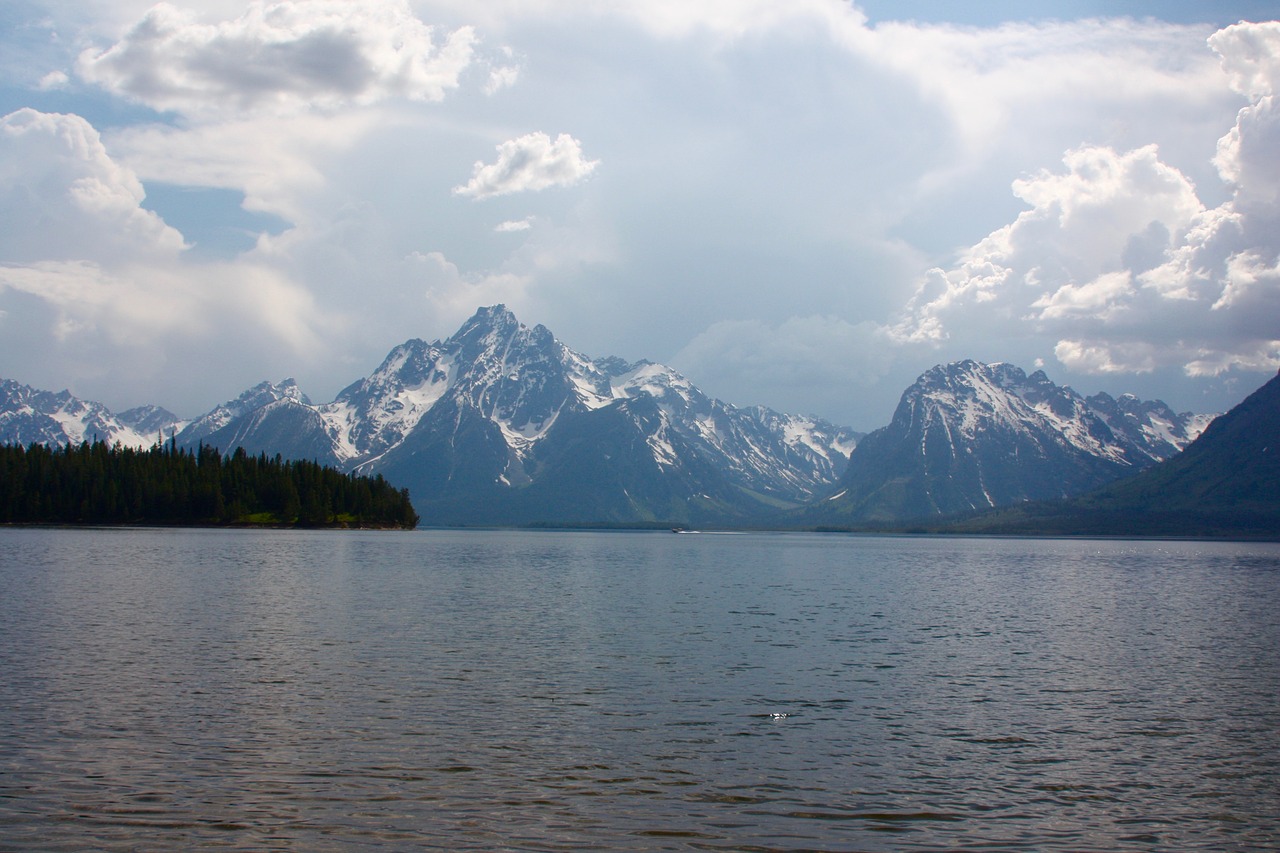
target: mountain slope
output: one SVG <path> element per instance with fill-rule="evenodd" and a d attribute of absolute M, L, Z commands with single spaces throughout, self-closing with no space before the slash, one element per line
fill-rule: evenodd
<path fill-rule="evenodd" d="M 1258 512 L 1280 512 L 1280 378 L 1278 374 L 1228 413 L 1214 420 L 1197 439 L 1179 455 L 1143 474 L 1105 489 L 1088 501 L 1095 505 L 1147 507 L 1173 511 Z"/>
<path fill-rule="evenodd" d="M 35 443 L 53 446 L 97 440 L 109 445 L 118 442 L 125 446 L 140 448 L 155 444 L 161 435 L 181 426 L 182 422 L 165 410 L 154 407 L 135 409 L 118 416 L 101 403 L 80 400 L 66 391 L 56 393 L 38 390 L 11 380 L 0 380 L 0 443 L 27 445 Z"/>
<path fill-rule="evenodd" d="M 1177 452 L 1194 438 L 1205 420 L 1196 416 L 1174 414 L 1162 403 L 1100 395 L 1086 399 L 1067 387 L 1056 386 L 1040 370 L 1029 376 L 1013 365 L 963 361 L 931 368 L 905 391 L 889 425 L 866 436 L 854 450 L 838 493 L 811 509 L 808 518 L 817 523 L 894 522 L 1079 494 L 1151 465 Z"/>
<path fill-rule="evenodd" d="M 1261 536 L 1271 538 L 1280 536 L 1280 375 L 1276 376 L 1227 413 L 1216 418 L 1182 453 L 1131 477 L 1073 499 L 1018 507 L 952 522 L 947 529 L 958 532 L 1067 534 L 1088 535 Z"/>
<path fill-rule="evenodd" d="M 234 400 L 223 403 L 186 425 L 177 436 L 178 443 L 185 446 L 194 446 L 201 442 L 213 444 L 217 443 L 204 439 L 230 427 L 233 435 L 245 434 L 244 426 L 237 428 L 233 426 L 237 421 L 250 415 L 264 407 L 281 400 L 292 400 L 300 404 L 309 406 L 310 402 L 291 378 L 277 384 L 263 382 L 246 391 Z M 228 444 L 230 448 L 238 445 Z"/>
<path fill-rule="evenodd" d="M 392 350 L 372 375 L 349 385 L 330 403 L 313 406 L 289 380 L 278 386 L 264 383 L 192 423 L 178 437 L 179 442 L 311 458 L 363 474 L 379 473 L 410 490 L 425 523 L 453 524 L 602 523 L 740 521 L 800 505 L 829 490 L 843 471 L 858 435 L 837 425 L 758 408 L 741 409 L 708 397 L 672 369 L 646 361 L 630 364 L 615 358 L 593 360 L 568 348 L 543 326 L 526 327 L 501 305 L 481 309 L 445 341 L 410 340 Z"/>

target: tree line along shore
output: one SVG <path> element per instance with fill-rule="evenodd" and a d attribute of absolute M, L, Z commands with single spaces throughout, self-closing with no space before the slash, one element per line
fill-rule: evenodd
<path fill-rule="evenodd" d="M 380 475 L 369 477 L 346 474 L 315 462 L 247 454 L 242 448 L 227 456 L 209 445 L 185 450 L 169 442 L 138 449 L 96 441 L 55 447 L 40 445 L 0 445 L 0 524 L 98 524 L 414 528 L 419 520 L 405 489 L 396 489 Z"/>

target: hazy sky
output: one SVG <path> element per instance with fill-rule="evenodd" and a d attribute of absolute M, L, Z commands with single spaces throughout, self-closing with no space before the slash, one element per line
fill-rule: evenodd
<path fill-rule="evenodd" d="M 828 417 L 863 430 L 886 424 L 904 386 L 933 364 L 963 358 L 1011 362 L 1082 390 L 1161 397 L 1179 410 L 1218 411 L 1234 404 L 1280 369 L 1280 31 L 1274 2 L 837 2 L 833 0 L 361 0 L 174 0 L 4 0 L 0 15 L 0 376 L 125 407 L 154 401 L 190 417 L 262 380 L 294 376 L 316 402 L 327 401 L 408 337 L 445 338 L 479 306 L 501 302 L 586 355 L 662 360 L 720 399 Z"/>

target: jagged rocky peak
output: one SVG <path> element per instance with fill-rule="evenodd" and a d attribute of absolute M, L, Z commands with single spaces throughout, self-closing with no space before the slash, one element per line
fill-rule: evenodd
<path fill-rule="evenodd" d="M 1167 459 L 1183 449 L 1200 435 L 1215 416 L 1188 412 L 1176 413 L 1162 401 L 1144 401 L 1131 394 L 1123 394 L 1114 399 L 1105 393 L 1100 393 L 1087 398 L 1087 406 L 1117 433 L 1142 437 L 1141 441 L 1148 446 L 1153 457 L 1159 459 Z"/>
<path fill-rule="evenodd" d="M 453 361 L 438 342 L 428 343 L 420 339 L 410 339 L 392 349 L 377 369 L 369 376 L 354 382 L 338 394 L 334 401 L 317 408 L 338 459 L 345 462 L 379 454 L 400 440 L 417 425 L 421 418 L 446 392 L 452 380 Z"/>
<path fill-rule="evenodd" d="M 0 381 L 0 392 L 3 396 L 6 407 L 12 405 L 21 404 L 24 398 L 28 397 L 35 392 L 35 390 L 14 380 L 5 379 Z"/>
<path fill-rule="evenodd" d="M 502 304 L 481 309 L 453 336 L 444 343 L 458 366 L 454 390 L 459 399 L 474 407 L 483 415 L 522 433 L 537 429 L 555 415 L 574 394 L 575 386 L 571 374 L 595 371 L 586 359 L 570 352 L 545 326 L 526 327 Z"/>
<path fill-rule="evenodd" d="M 509 310 L 505 304 L 480 307 L 459 329 L 450 339 L 462 344 L 487 338 L 498 340 L 508 338 L 523 328 L 513 312 Z"/>
<path fill-rule="evenodd" d="M 595 360 L 595 365 L 610 378 L 621 376 L 629 372 L 645 362 L 641 362 L 631 363 L 617 356 L 609 356 Z"/>
<path fill-rule="evenodd" d="M 438 342 L 430 344 L 420 339 L 411 339 L 391 349 L 377 369 L 366 378 L 355 381 L 340 392 L 331 406 L 339 404 L 368 405 L 372 400 L 393 397 L 407 390 L 415 390 L 432 385 L 442 386 L 448 383 L 450 360 L 442 358 L 443 352 Z"/>
<path fill-rule="evenodd" d="M 370 378 L 384 381 L 394 381 L 403 385 L 412 385 L 427 381 L 438 381 L 439 361 L 441 352 L 438 346 L 419 339 L 411 339 L 392 350 L 382 364 Z"/>
<path fill-rule="evenodd" d="M 665 365 L 644 360 L 631 366 L 630 370 L 615 377 L 615 385 L 624 391 L 626 395 L 647 394 L 669 409 L 673 406 L 680 407 L 705 404 L 710 400 L 680 373 Z"/>
<path fill-rule="evenodd" d="M 279 400 L 286 399 L 305 405 L 311 405 L 309 398 L 303 393 L 293 378 L 287 378 L 278 383 L 263 381 L 247 390 L 234 400 L 223 404 L 228 408 L 235 408 L 245 412 Z"/>
<path fill-rule="evenodd" d="M 121 422 L 141 434 L 152 434 L 167 433 L 171 430 L 185 425 L 185 421 L 163 407 L 148 404 L 120 412 L 117 416 Z"/>
<path fill-rule="evenodd" d="M 522 363 L 554 356 L 557 342 L 549 330 L 540 325 L 531 329 L 523 325 L 505 305 L 500 304 L 481 308 L 441 345 L 454 354 L 458 362 L 474 368 L 467 372 L 476 378 L 482 378 L 491 373 L 499 372 L 503 365 L 517 367 Z"/>
<path fill-rule="evenodd" d="M 984 363 L 970 359 L 934 366 L 921 375 L 906 393 L 918 396 L 921 392 L 935 395 L 940 392 L 952 392 L 962 396 L 968 396 L 980 389 L 1014 391 L 1023 397 L 1029 392 L 1039 391 L 1042 395 L 1060 392 L 1064 390 L 1050 381 L 1044 372 L 1039 370 L 1029 376 L 1018 366 L 1005 362 Z"/>
<path fill-rule="evenodd" d="M 1009 365 L 987 365 L 970 359 L 935 366 L 926 371 L 903 392 L 892 421 L 904 429 L 915 423 L 958 420 L 955 426 L 972 431 L 978 421 L 988 421 L 994 418 L 1009 420 L 1005 412 L 1011 399 L 1018 399 L 1007 391 L 1007 386 L 1016 385 L 1025 379 L 1020 370 Z"/>
<path fill-rule="evenodd" d="M 186 444 L 196 443 L 235 420 L 277 402 L 282 401 L 309 408 L 312 402 L 301 390 L 293 378 L 287 378 L 278 383 L 263 381 L 247 390 L 236 398 L 221 404 L 186 426 L 178 435 L 178 442 Z"/>
<path fill-rule="evenodd" d="M 1093 488 L 1173 456 L 1194 439 L 1200 428 L 1194 418 L 1174 415 L 1164 403 L 1128 397 L 1121 403 L 1103 394 L 1087 400 L 1068 386 L 1058 386 L 1040 369 L 1028 376 L 1015 365 L 964 360 L 930 368 L 904 393 L 890 425 L 867 436 L 853 451 L 838 503 L 851 518 L 906 518 L 1064 496 Z"/>
<path fill-rule="evenodd" d="M 523 336 L 526 340 L 522 342 L 526 347 L 535 342 L 531 331 L 524 327 L 505 305 L 500 304 L 481 308 L 469 319 L 444 343 L 456 353 L 460 362 L 471 364 L 487 364 L 502 357 L 517 342 L 517 338 Z M 549 344 L 555 339 L 544 328 L 540 327 L 542 333 L 536 343 Z"/>
<path fill-rule="evenodd" d="M 935 398 L 940 395 L 969 396 L 977 389 L 985 386 L 999 388 L 1022 382 L 1026 378 L 1019 369 L 1004 364 L 988 365 L 971 360 L 963 360 L 946 364 L 936 365 L 923 373 L 904 393 L 903 399 Z"/>
<path fill-rule="evenodd" d="M 66 390 L 56 393 L 34 389 L 12 380 L 2 380 L 0 384 L 0 442 L 23 444 L 38 443 L 53 445 L 96 440 L 136 447 L 147 446 L 157 438 L 155 433 L 143 434 L 116 416 L 102 403 L 79 399 Z"/>

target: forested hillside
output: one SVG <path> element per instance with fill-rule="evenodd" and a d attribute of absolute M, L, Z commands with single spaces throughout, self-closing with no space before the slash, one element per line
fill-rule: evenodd
<path fill-rule="evenodd" d="M 397 490 L 380 476 L 370 478 L 348 475 L 312 462 L 249 455 L 240 449 L 225 459 L 216 448 L 204 446 L 188 451 L 168 445 L 139 449 L 88 442 L 53 449 L 42 445 L 0 445 L 0 523 L 145 524 L 179 524 L 413 527 L 419 522 L 406 490 Z"/>

